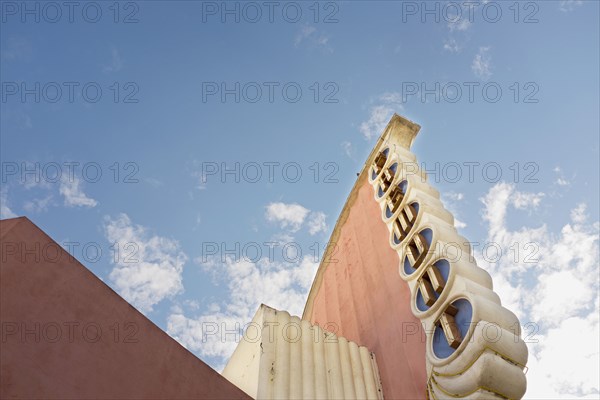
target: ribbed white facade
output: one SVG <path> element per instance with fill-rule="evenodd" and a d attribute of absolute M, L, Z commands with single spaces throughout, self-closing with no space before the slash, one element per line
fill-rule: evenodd
<path fill-rule="evenodd" d="M 383 399 L 375 357 L 369 350 L 323 329 L 284 311 L 280 311 L 261 305 L 222 374 L 227 379 L 255 399 Z"/>

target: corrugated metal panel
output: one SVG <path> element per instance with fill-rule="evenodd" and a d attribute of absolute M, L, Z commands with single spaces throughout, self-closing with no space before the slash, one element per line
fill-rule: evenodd
<path fill-rule="evenodd" d="M 262 304 L 223 372 L 224 377 L 255 399 L 383 399 L 382 391 L 375 357 L 367 348 L 326 331 L 284 311 L 279 311 Z M 254 332 L 260 332 L 260 337 L 255 336 Z"/>

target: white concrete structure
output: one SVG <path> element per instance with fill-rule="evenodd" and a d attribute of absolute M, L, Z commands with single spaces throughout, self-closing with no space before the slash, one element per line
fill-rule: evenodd
<path fill-rule="evenodd" d="M 494 292 L 490 275 L 476 264 L 467 240 L 456 231 L 452 214 L 445 209 L 439 198 L 439 192 L 427 183 L 427 174 L 420 167 L 410 150 L 410 146 L 419 129 L 418 125 L 394 114 L 383 135 L 384 141 L 377 150 L 377 156 L 369 170 L 369 179 L 374 189 L 374 196 L 382 211 L 382 217 L 390 233 L 390 245 L 399 255 L 399 273 L 411 290 L 411 305 L 413 314 L 420 319 L 427 336 L 426 361 L 428 376 L 427 389 L 429 398 L 458 398 L 481 399 L 501 398 L 518 399 L 526 392 L 526 379 L 524 371 L 528 356 L 527 346 L 521 338 L 521 325 L 513 313 L 502 306 L 498 295 Z"/>
<path fill-rule="evenodd" d="M 323 330 L 318 326 L 312 326 L 308 321 L 295 317 L 284 311 L 278 311 L 267 306 L 261 305 L 225 368 L 222 375 L 253 398 L 260 399 L 383 399 L 375 357 L 369 350 L 334 334 Z"/>

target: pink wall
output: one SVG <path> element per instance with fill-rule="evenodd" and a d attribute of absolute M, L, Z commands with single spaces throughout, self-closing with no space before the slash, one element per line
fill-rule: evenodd
<path fill-rule="evenodd" d="M 2 338 L 0 356 L 0 398 L 91 399 L 175 398 L 180 399 L 249 399 L 249 397 L 176 342 L 118 295 L 82 265 L 62 250 L 60 261 L 55 261 L 55 250 L 59 246 L 26 218 L 0 221 L 0 235 L 2 255 L 0 271 L 0 316 L 2 327 Z M 14 254 L 13 247 L 25 244 L 32 250 L 38 243 L 40 260 L 36 262 L 34 253 L 25 257 L 18 251 Z M 101 329 L 101 335 L 97 336 L 96 326 Z M 119 337 L 115 335 L 118 326 Z"/>
<path fill-rule="evenodd" d="M 339 329 L 336 333 L 369 348 L 376 355 L 385 399 L 419 399 L 426 397 L 425 337 L 418 319 L 413 316 L 409 303 L 410 292 L 408 286 L 400 277 L 398 271 L 399 259 L 397 253 L 389 246 L 389 233 L 381 217 L 381 211 L 373 196 L 373 190 L 366 178 L 358 190 L 358 195 L 342 227 L 335 254 L 325 270 L 322 282 L 314 298 L 311 321 L 331 330 L 330 322 L 338 325 Z"/>

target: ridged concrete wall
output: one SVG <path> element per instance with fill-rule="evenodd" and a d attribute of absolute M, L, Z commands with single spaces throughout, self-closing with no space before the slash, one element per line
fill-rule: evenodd
<path fill-rule="evenodd" d="M 223 372 L 223 376 L 255 399 L 383 399 L 376 362 L 373 354 L 365 347 L 360 346 L 297 317 L 292 316 L 284 311 L 277 311 L 262 304 Z"/>

